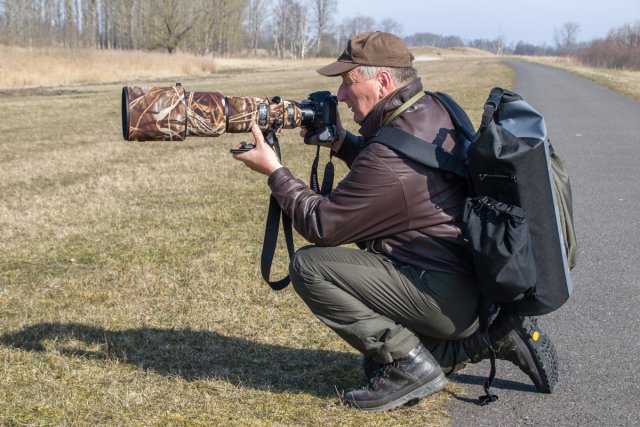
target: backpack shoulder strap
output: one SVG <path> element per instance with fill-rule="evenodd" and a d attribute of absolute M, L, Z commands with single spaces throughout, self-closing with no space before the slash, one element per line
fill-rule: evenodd
<path fill-rule="evenodd" d="M 455 128 L 461 135 L 469 141 L 473 141 L 475 137 L 476 132 L 472 123 L 466 112 L 464 110 L 450 95 L 442 92 L 429 92 L 425 92 L 440 102 L 448 112 Z"/>
<path fill-rule="evenodd" d="M 459 161 L 456 157 L 439 146 L 427 142 L 422 139 L 396 128 L 388 126 L 382 126 L 377 134 L 367 140 L 367 143 L 376 142 L 386 145 L 410 159 L 430 167 L 447 171 L 466 178 L 467 176 L 467 169 L 465 165 Z"/>

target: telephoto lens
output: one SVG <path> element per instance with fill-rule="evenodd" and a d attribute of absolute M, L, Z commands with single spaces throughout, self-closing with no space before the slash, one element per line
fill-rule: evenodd
<path fill-rule="evenodd" d="M 187 136 L 202 137 L 216 137 L 226 133 L 238 133 L 249 132 L 252 124 L 257 123 L 263 131 L 268 131 L 276 123 L 279 128 L 291 129 L 303 125 L 300 105 L 295 102 L 283 100 L 279 97 L 267 98 L 226 96 L 218 92 L 186 92 L 182 85 L 178 84 L 173 87 L 153 87 L 127 86 L 122 88 L 122 127 L 124 139 L 130 141 L 183 141 Z M 306 107 L 306 118 L 315 119 L 312 108 Z"/>

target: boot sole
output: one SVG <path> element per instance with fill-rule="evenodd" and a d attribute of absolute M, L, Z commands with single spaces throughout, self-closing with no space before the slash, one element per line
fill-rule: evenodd
<path fill-rule="evenodd" d="M 558 382 L 558 370 L 559 366 L 557 354 L 555 348 L 550 340 L 539 328 L 536 321 L 528 317 L 523 318 L 513 318 L 511 323 L 519 339 L 515 341 L 522 351 L 532 372 L 537 372 L 540 378 L 538 382 L 535 378 L 531 378 L 538 391 L 544 393 L 552 393 Z"/>
<path fill-rule="evenodd" d="M 391 400 L 376 406 L 360 406 L 357 401 L 353 401 L 345 400 L 344 403 L 359 410 L 367 412 L 380 412 L 392 410 L 413 401 L 418 401 L 444 388 L 449 382 L 442 371 L 438 376 L 425 384 L 414 389 Z M 371 405 L 375 405 L 375 402 L 365 402 Z"/>

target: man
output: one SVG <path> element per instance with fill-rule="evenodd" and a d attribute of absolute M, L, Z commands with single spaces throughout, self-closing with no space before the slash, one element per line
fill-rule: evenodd
<path fill-rule="evenodd" d="M 498 358 L 510 360 L 526 372 L 540 391 L 550 392 L 555 384 L 555 366 L 549 368 L 528 336 L 534 326 L 530 319 L 502 315 L 486 333 L 478 331 L 478 296 L 472 268 L 460 227 L 466 184 L 463 179 L 409 160 L 383 144 L 367 141 L 383 126 L 393 126 L 443 148 L 462 159 L 465 151 L 445 109 L 434 99 L 424 94 L 421 81 L 412 65 L 413 56 L 399 37 L 384 32 L 368 32 L 354 36 L 338 60 L 318 70 L 324 76 L 340 76 L 342 80 L 337 96 L 352 111 L 362 137 L 356 137 L 338 126 L 339 139 L 331 146 L 332 151 L 350 167 L 350 172 L 328 196 L 318 195 L 282 165 L 255 125 L 252 129 L 257 148 L 235 157 L 252 169 L 266 175 L 274 196 L 299 233 L 315 245 L 300 249 L 293 258 L 290 268 L 291 281 L 296 291 L 316 316 L 352 346 L 364 354 L 364 369 L 369 381 L 365 388 L 346 393 L 343 400 L 347 404 L 366 411 L 390 410 L 438 391 L 447 384 L 446 376 L 468 363 L 486 359 L 493 349 Z M 347 243 L 357 243 L 366 250 L 337 247 Z M 544 334 L 534 344 L 552 345 Z"/>

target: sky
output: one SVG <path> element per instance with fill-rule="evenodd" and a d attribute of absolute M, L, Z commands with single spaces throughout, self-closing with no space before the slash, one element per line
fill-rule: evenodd
<path fill-rule="evenodd" d="M 493 40 L 502 36 L 507 46 L 522 41 L 536 45 L 554 46 L 554 29 L 560 29 L 566 22 L 576 22 L 581 26 L 576 41 L 590 41 L 597 38 L 604 38 L 610 29 L 626 24 L 640 22 L 640 0 L 428 0 L 338 0 L 338 12 L 335 17 L 338 24 L 342 19 L 360 15 L 372 17 L 378 22 L 386 18 L 390 18 L 401 24 L 403 29 L 401 36 L 407 36 L 421 31 L 446 36 L 455 34 L 464 40 L 483 39 Z"/>

